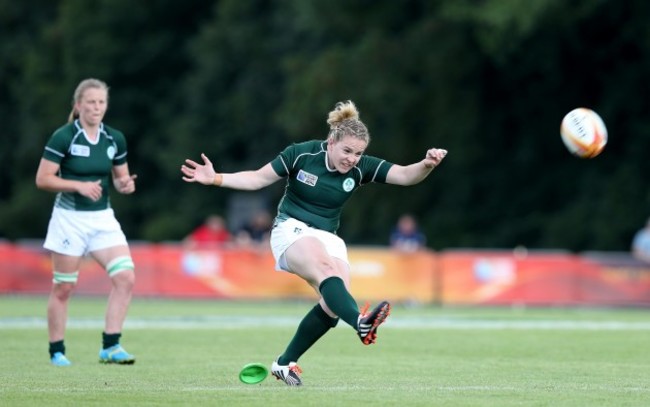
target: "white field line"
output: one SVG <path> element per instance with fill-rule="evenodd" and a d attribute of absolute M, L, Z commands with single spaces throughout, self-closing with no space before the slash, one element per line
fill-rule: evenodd
<path fill-rule="evenodd" d="M 406 318 L 393 318 L 386 321 L 381 328 L 394 329 L 436 329 L 459 330 L 580 330 L 603 331 L 650 331 L 650 322 L 618 321 L 551 320 L 486 320 L 472 319 L 422 318 L 408 317 Z M 125 328 L 130 329 L 219 329 L 295 327 L 301 320 L 297 317 L 224 316 L 202 317 L 170 317 L 128 318 L 125 323 Z M 45 318 L 26 318 L 22 317 L 12 318 L 0 318 L 0 329 L 41 329 L 46 328 L 47 322 Z M 93 329 L 102 328 L 104 324 L 103 318 L 68 318 L 68 328 L 85 329 Z"/>

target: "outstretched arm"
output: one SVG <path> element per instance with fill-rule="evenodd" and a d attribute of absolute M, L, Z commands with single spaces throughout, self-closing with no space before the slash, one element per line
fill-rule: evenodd
<path fill-rule="evenodd" d="M 200 164 L 187 158 L 181 168 L 181 172 L 185 175 L 181 178 L 187 182 L 197 182 L 206 185 L 214 185 L 232 189 L 245 190 L 257 190 L 265 187 L 281 179 L 274 171 L 270 163 L 255 171 L 244 171 L 233 173 L 216 173 L 212 163 L 205 154 L 200 154 L 204 164 Z"/>
<path fill-rule="evenodd" d="M 423 160 L 407 166 L 393 165 L 388 172 L 386 182 L 390 184 L 401 185 L 405 186 L 417 184 L 426 178 L 435 167 L 439 165 L 446 155 L 447 151 L 443 149 L 434 149 L 436 148 L 428 150 Z"/>

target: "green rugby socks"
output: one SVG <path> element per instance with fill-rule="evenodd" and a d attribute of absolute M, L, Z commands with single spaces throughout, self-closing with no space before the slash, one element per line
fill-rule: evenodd
<path fill-rule="evenodd" d="M 357 303 L 346 288 L 342 279 L 338 277 L 329 277 L 321 282 L 319 288 L 322 296 L 329 309 L 349 325 L 356 329 L 357 327 L 359 312 Z"/>
<path fill-rule="evenodd" d="M 293 338 L 284 352 L 278 359 L 277 363 L 281 365 L 287 365 L 291 362 L 295 362 L 332 327 L 336 326 L 339 318 L 332 318 L 324 312 L 320 304 L 316 304 L 306 315 L 301 322 Z"/>

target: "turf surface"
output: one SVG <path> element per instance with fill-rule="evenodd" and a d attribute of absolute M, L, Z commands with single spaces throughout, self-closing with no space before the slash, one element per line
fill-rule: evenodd
<path fill-rule="evenodd" d="M 0 296 L 0 404 L 8 406 L 132 405 L 299 406 L 640 406 L 650 405 L 650 320 L 648 310 L 465 308 L 444 308 L 429 306 L 395 306 L 388 322 L 380 328 L 377 345 L 363 346 L 351 328 L 341 323 L 300 359 L 304 387 L 290 388 L 270 377 L 258 385 L 246 385 L 238 381 L 239 368 L 250 362 L 270 363 L 284 348 L 303 314 L 313 305 L 305 302 L 264 303 L 208 301 L 134 300 L 121 343 L 138 358 L 134 366 L 99 365 L 98 358 L 105 298 L 72 298 L 66 346 L 73 366 L 57 369 L 48 362 L 44 297 Z"/>

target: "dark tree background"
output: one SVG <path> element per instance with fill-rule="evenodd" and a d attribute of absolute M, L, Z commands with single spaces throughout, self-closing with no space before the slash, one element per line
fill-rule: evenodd
<path fill-rule="evenodd" d="M 234 191 L 190 185 L 181 180 L 179 168 L 184 159 L 205 152 L 222 172 L 257 168 L 269 161 L 288 143 L 327 136 L 326 116 L 337 101 L 351 99 L 357 104 L 373 138 L 367 153 L 404 165 L 420 159 L 429 147 L 447 148 L 449 155 L 428 180 L 414 187 L 367 185 L 346 206 L 340 234 L 353 244 L 386 244 L 389 231 L 400 212 L 413 212 L 419 219 L 432 247 L 510 248 L 519 244 L 538 249 L 627 250 L 633 234 L 650 214 L 650 3 L 642 0 L 473 0 L 437 1 L 315 0 L 311 1 L 93 0 L 0 0 L 0 158 L 4 168 L 0 175 L 0 236 L 11 240 L 44 237 L 54 195 L 35 189 L 34 176 L 47 137 L 68 118 L 73 90 L 81 79 L 97 76 L 111 86 L 109 111 L 105 120 L 128 135 L 130 169 L 139 175 L 135 196 L 112 195 L 112 203 L 129 238 L 154 241 L 182 239 L 207 213 L 225 212 Z M 571 157 L 560 141 L 559 124 L 564 114 L 581 105 L 598 111 L 608 126 L 610 141 L 603 154 L 590 161 Z M 265 191 L 272 204 L 280 197 L 284 185 L 277 184 Z"/>

